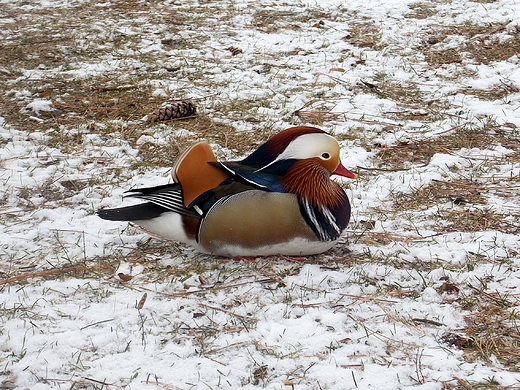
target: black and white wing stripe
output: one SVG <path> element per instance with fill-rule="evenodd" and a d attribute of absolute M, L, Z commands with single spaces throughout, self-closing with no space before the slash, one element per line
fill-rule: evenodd
<path fill-rule="evenodd" d="M 127 191 L 127 196 L 142 199 L 162 207 L 166 209 L 183 215 L 196 217 L 200 216 L 194 208 L 186 208 L 184 204 L 181 186 L 178 184 L 170 184 L 161 186 L 149 188 L 135 189 Z"/>
<path fill-rule="evenodd" d="M 333 241 L 338 239 L 343 231 L 346 227 L 350 217 L 350 205 L 348 200 L 339 207 L 334 209 L 311 204 L 306 198 L 300 200 L 300 210 L 306 222 L 316 235 L 321 241 Z"/>

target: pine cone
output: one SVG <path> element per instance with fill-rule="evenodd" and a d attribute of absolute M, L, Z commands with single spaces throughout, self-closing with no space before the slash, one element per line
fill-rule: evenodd
<path fill-rule="evenodd" d="M 196 112 L 196 108 L 194 104 L 188 101 L 180 101 L 170 104 L 166 105 L 159 108 L 152 113 L 147 116 L 147 122 L 160 121 L 165 121 L 177 118 L 185 117 L 194 115 Z"/>

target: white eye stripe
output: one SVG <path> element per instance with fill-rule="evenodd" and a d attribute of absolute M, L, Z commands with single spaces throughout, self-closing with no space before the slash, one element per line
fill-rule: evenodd
<path fill-rule="evenodd" d="M 255 173 L 267 168 L 278 161 L 294 159 L 298 160 L 316 157 L 322 158 L 324 160 L 329 160 L 332 156 L 337 155 L 339 159 L 340 148 L 335 138 L 325 133 L 314 133 L 302 135 L 293 140 L 279 156 L 271 162 L 255 171 Z M 325 153 L 329 157 L 324 157 Z"/>
<path fill-rule="evenodd" d="M 287 147 L 276 159 L 275 161 L 287 159 L 304 159 L 314 157 L 320 157 L 326 159 L 330 158 L 331 154 L 339 151 L 339 146 L 334 138 L 328 134 L 318 133 L 313 133 L 311 134 L 305 134 L 300 136 L 291 142 Z M 329 158 L 322 156 L 325 154 L 329 154 Z"/>

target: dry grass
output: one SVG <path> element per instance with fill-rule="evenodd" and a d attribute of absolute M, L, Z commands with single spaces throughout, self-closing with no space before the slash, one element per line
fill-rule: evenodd
<path fill-rule="evenodd" d="M 461 25 L 447 27 L 442 30 L 436 32 L 436 36 L 434 40 L 430 41 L 430 45 L 425 52 L 426 60 L 432 65 L 440 65 L 456 63 L 461 63 L 465 58 L 478 64 L 489 64 L 494 61 L 503 61 L 517 54 L 520 41 L 520 29 L 515 28 L 510 35 L 502 36 L 509 22 L 504 24 L 476 25 L 468 23 Z M 461 36 L 465 38 L 464 44 L 458 48 L 443 48 L 442 44 L 436 44 L 454 36 Z"/>
<path fill-rule="evenodd" d="M 516 128 L 509 128 L 505 125 L 500 126 L 492 122 L 484 123 L 479 127 L 471 126 L 457 126 L 452 131 L 434 138 L 424 139 L 413 141 L 402 141 L 395 145 L 387 147 L 383 147 L 377 152 L 377 156 L 381 161 L 381 167 L 388 169 L 404 169 L 408 168 L 413 164 L 428 164 L 433 155 L 438 154 L 447 154 L 456 153 L 462 149 L 485 149 L 491 146 L 500 145 L 513 150 L 511 154 L 505 157 L 505 160 L 516 161 L 517 156 L 514 150 L 517 150 L 520 145 L 520 140 L 518 132 Z M 481 164 L 482 170 L 486 165 L 489 167 L 496 163 L 496 160 L 489 158 L 488 160 L 484 159 Z"/>
<path fill-rule="evenodd" d="M 347 42 L 355 46 L 362 48 L 371 48 L 375 50 L 380 50 L 385 46 L 380 43 L 382 33 L 381 26 L 369 19 L 359 19 L 350 22 L 348 28 L 348 34 L 343 39 Z"/>
<path fill-rule="evenodd" d="M 497 165 L 513 164 L 518 158 L 516 151 L 520 145 L 515 128 L 511 133 L 507 128 L 494 125 L 487 125 L 481 128 L 458 128 L 451 132 L 432 139 L 425 139 L 413 142 L 402 142 L 397 145 L 380 149 L 376 154 L 381 160 L 381 170 L 402 170 L 419 169 L 429 164 L 434 155 L 459 155 L 462 150 L 485 149 L 496 144 L 509 148 L 513 151 L 508 155 L 497 158 L 487 156 L 468 158 L 468 167 L 464 168 L 455 165 L 446 167 L 446 180 L 434 180 L 427 184 L 412 188 L 408 191 L 397 191 L 393 193 L 392 209 L 374 210 L 378 215 L 392 213 L 403 214 L 428 211 L 428 218 L 432 218 L 431 229 L 440 232 L 460 232 L 497 231 L 510 234 L 518 234 L 520 226 L 515 220 L 518 216 L 518 212 L 506 210 L 498 210 L 489 203 L 489 198 L 496 197 L 512 200 L 519 188 L 519 178 L 513 174 L 509 177 L 494 177 L 493 173 Z"/>
<path fill-rule="evenodd" d="M 449 232 L 462 232 L 497 231 L 510 234 L 518 234 L 520 231 L 520 225 L 516 222 L 511 220 L 511 215 L 508 213 L 499 212 L 489 209 L 464 210 L 441 211 L 441 218 L 448 223 L 444 229 Z M 514 215 L 514 219 L 518 220 L 518 215 Z"/>
<path fill-rule="evenodd" d="M 419 2 L 417 3 L 413 3 L 408 5 L 411 11 L 404 16 L 411 19 L 425 19 L 430 17 L 436 14 L 437 12 L 436 8 L 429 3 Z"/>
<path fill-rule="evenodd" d="M 460 92 L 467 95 L 472 95 L 477 97 L 483 100 L 501 100 L 507 102 L 509 95 L 514 94 L 520 92 L 520 89 L 510 81 L 501 81 L 500 83 L 495 85 L 491 88 L 487 89 L 483 89 L 463 88 Z"/>
<path fill-rule="evenodd" d="M 480 205 L 487 204 L 486 199 L 478 188 L 473 186 L 476 183 L 466 182 L 444 182 L 434 181 L 427 185 L 417 188 L 410 192 L 396 193 L 394 196 L 394 207 L 398 210 L 425 210 L 437 204 L 447 202 L 451 202 L 456 205 Z"/>
<path fill-rule="evenodd" d="M 485 292 L 486 286 L 479 288 L 470 285 L 472 294 L 468 296 L 461 295 L 457 300 L 461 305 L 472 309 L 472 314 L 466 316 L 465 339 L 452 339 L 451 343 L 465 350 L 468 360 L 473 361 L 478 358 L 483 358 L 489 361 L 494 357 L 507 367 L 517 367 L 520 362 L 520 334 L 518 314 L 514 308 L 518 306 L 519 302 L 516 296 L 510 296 L 494 292 Z"/>

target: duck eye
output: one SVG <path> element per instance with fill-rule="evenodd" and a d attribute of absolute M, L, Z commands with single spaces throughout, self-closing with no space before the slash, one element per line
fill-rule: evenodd
<path fill-rule="evenodd" d="M 330 158 L 330 154 L 325 152 L 326 153 L 322 153 L 321 157 L 324 159 L 328 159 Z"/>

